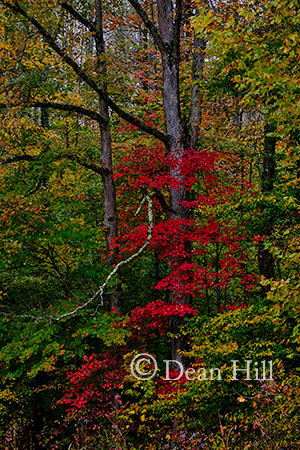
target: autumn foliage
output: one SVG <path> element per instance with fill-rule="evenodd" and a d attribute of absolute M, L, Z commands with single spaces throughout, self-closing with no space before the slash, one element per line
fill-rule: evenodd
<path fill-rule="evenodd" d="M 30 1 L 1 0 L 0 5 L 0 141 L 0 301 L 0 449 L 133 450 L 232 450 L 297 450 L 299 446 L 299 344 L 300 335 L 299 230 L 300 127 L 299 116 L 299 1 L 282 0 L 229 1 L 110 0 Z M 139 367 L 141 375 L 156 370 L 155 377 L 133 377 L 131 363 L 139 354 L 147 354 Z M 237 380 L 232 379 L 232 360 L 244 367 L 251 360 L 252 368 L 250 380 L 241 371 Z M 273 378 L 262 376 L 262 361 L 272 362 Z M 146 359 L 154 356 L 158 366 Z"/>

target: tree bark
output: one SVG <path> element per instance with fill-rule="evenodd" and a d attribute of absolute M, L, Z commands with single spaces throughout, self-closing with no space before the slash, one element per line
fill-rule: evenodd
<path fill-rule="evenodd" d="M 191 106 L 190 123 L 191 147 L 195 148 L 197 143 L 202 116 L 202 102 L 203 98 L 199 84 L 199 83 L 203 78 L 203 71 L 205 59 L 206 40 L 199 38 L 199 36 L 195 35 L 194 40 L 194 51 L 193 60 L 192 79 Z"/>
<path fill-rule="evenodd" d="M 170 138 L 169 152 L 174 162 L 170 167 L 170 175 L 177 180 L 180 185 L 178 189 L 170 188 L 171 219 L 184 220 L 190 217 L 189 210 L 184 204 L 189 198 L 189 194 L 184 183 L 184 177 L 180 172 L 179 166 L 187 150 L 188 146 L 183 126 L 180 105 L 179 76 L 180 29 L 182 10 L 182 3 L 180 0 L 176 2 L 176 9 L 174 12 L 171 0 L 157 0 L 158 22 L 160 36 L 166 49 L 162 54 L 163 82 L 163 100 L 164 114 L 167 134 Z M 175 316 L 170 321 L 171 332 L 178 336 L 171 341 L 171 347 L 172 359 L 179 362 L 185 366 L 187 360 L 178 352 L 186 347 L 186 336 L 179 336 L 179 327 L 183 324 L 183 319 Z M 187 240 L 184 244 L 185 250 L 185 254 L 176 256 L 178 257 L 172 263 L 174 269 L 179 267 L 185 262 L 190 261 L 190 242 Z M 183 304 L 191 303 L 191 298 L 189 294 L 184 294 L 185 285 L 182 285 L 183 295 L 171 290 L 170 297 L 171 302 L 177 302 Z"/>
<path fill-rule="evenodd" d="M 109 267 L 113 267 L 117 262 L 117 248 L 113 245 L 118 233 L 117 215 L 116 194 L 114 182 L 112 174 L 113 167 L 112 162 L 112 149 L 110 125 L 108 106 L 104 99 L 99 96 L 99 109 L 101 117 L 107 120 L 100 123 L 102 154 L 102 163 L 108 170 L 104 172 L 102 176 L 104 199 L 104 207 L 105 215 L 103 224 L 106 228 L 106 242 L 107 260 Z M 98 58 L 97 63 L 97 67 L 103 80 L 102 89 L 107 94 L 106 77 L 105 50 L 103 33 L 102 12 L 102 4 L 101 0 L 95 0 L 95 26 L 97 33 L 95 36 L 96 49 Z M 118 314 L 122 315 L 123 311 L 121 283 L 119 281 L 110 295 L 110 304 L 111 308 L 115 308 Z"/>
<path fill-rule="evenodd" d="M 275 155 L 276 145 L 276 138 L 271 136 L 267 136 L 267 134 L 274 132 L 275 128 L 272 124 L 268 123 L 265 125 L 264 132 L 265 136 L 264 143 L 263 168 L 261 178 L 261 191 L 263 194 L 271 192 L 274 187 L 274 183 L 276 167 Z M 274 276 L 274 260 L 272 254 L 262 244 L 258 249 L 258 259 L 259 273 L 267 279 L 272 279 Z M 264 221 L 264 225 L 262 233 L 263 236 L 270 236 L 272 233 L 272 218 L 268 217 L 264 218 L 267 208 L 263 208 L 262 215 Z M 265 297 L 269 289 L 269 285 L 262 286 L 262 295 Z"/>

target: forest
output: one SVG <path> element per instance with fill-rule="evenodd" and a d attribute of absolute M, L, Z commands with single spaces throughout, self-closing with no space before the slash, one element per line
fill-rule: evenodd
<path fill-rule="evenodd" d="M 0 0 L 0 342 L 0 450 L 251 450 L 300 450 L 300 218 L 300 2 L 296 0 Z"/>

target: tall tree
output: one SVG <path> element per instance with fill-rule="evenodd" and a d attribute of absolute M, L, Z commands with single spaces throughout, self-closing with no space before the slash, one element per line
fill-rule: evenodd
<path fill-rule="evenodd" d="M 192 126 L 184 127 L 181 110 L 179 77 L 182 12 L 182 1 L 157 0 L 156 11 L 151 21 L 147 13 L 142 4 L 136 0 L 129 1 L 137 15 L 149 31 L 161 55 L 163 88 L 162 95 L 166 134 L 155 128 L 128 112 L 115 101 L 108 93 L 106 82 L 107 70 L 105 66 L 104 41 L 102 22 L 102 12 L 100 0 L 95 2 L 95 23 L 80 12 L 80 3 L 76 2 L 53 3 L 52 7 L 58 12 L 62 7 L 79 23 L 88 29 L 95 39 L 97 55 L 96 69 L 101 73 L 100 81 L 81 64 L 75 56 L 76 46 L 71 50 L 65 50 L 51 25 L 49 17 L 45 22 L 44 18 L 48 11 L 49 5 L 32 3 L 30 10 L 18 2 L 2 2 L 5 6 L 35 28 L 44 40 L 60 58 L 62 62 L 72 68 L 76 74 L 93 92 L 99 96 L 99 111 L 98 115 L 101 131 L 102 153 L 102 162 L 101 173 L 104 189 L 105 219 L 104 223 L 108 230 L 107 237 L 108 260 L 110 265 L 115 262 L 116 251 L 111 249 L 111 241 L 117 233 L 117 222 L 114 186 L 112 176 L 112 165 L 109 108 L 121 118 L 126 121 L 163 142 L 170 157 L 170 165 L 169 169 L 171 178 L 177 182 L 177 187 L 170 186 L 170 218 L 175 221 L 182 221 L 181 229 L 185 231 L 190 214 L 189 208 L 185 204 L 189 199 L 189 192 L 185 184 L 185 177 L 180 170 L 180 166 L 191 143 L 187 130 L 192 130 L 192 143 L 195 145 L 200 116 L 199 95 L 199 89 L 193 89 L 192 98 L 192 109 L 190 115 Z M 190 261 L 190 254 L 191 244 L 186 237 L 184 244 L 184 252 L 174 257 L 172 263 L 173 268 L 180 274 L 180 267 L 186 262 Z M 182 295 L 171 289 L 171 301 L 185 304 L 191 301 L 190 295 L 185 292 L 185 282 L 183 277 L 179 281 L 182 285 Z M 203 56 L 198 50 L 204 47 L 195 37 L 196 51 L 194 70 L 194 80 L 197 76 L 197 72 L 202 70 L 203 62 Z M 178 350 L 182 343 L 173 341 L 173 358 L 181 360 Z M 119 307 L 118 286 L 111 302 Z M 178 318 L 174 318 L 173 328 L 177 333 L 179 324 Z M 62 105 L 61 109 L 77 110 L 74 105 Z M 46 106 L 59 109 L 60 105 L 51 103 Z M 85 114 L 94 115 L 93 111 L 87 110 Z M 173 236 L 174 242 L 178 238 Z"/>
<path fill-rule="evenodd" d="M 261 192 L 264 194 L 273 192 L 274 187 L 276 164 L 276 138 L 271 134 L 276 131 L 276 127 L 274 125 L 267 123 L 264 128 L 265 138 L 264 136 L 263 159 L 263 165 L 261 179 L 261 185 L 262 183 Z M 268 249 L 263 246 L 259 246 L 258 253 L 258 262 L 260 275 L 264 276 L 267 279 L 274 279 L 274 258 Z M 263 235 L 267 237 L 271 236 L 273 226 L 272 217 L 265 217 L 264 224 Z M 265 295 L 269 289 L 269 285 L 265 285 L 261 287 L 263 295 Z M 262 211 L 263 217 L 266 212 L 268 215 L 267 207 Z"/>
<path fill-rule="evenodd" d="M 105 217 L 103 223 L 107 230 L 106 237 L 107 255 L 108 265 L 112 268 L 117 262 L 117 248 L 114 244 L 118 233 L 117 216 L 116 193 L 113 177 L 112 150 L 110 123 L 109 113 L 107 104 L 105 100 L 99 96 L 99 109 L 100 115 L 107 120 L 100 124 L 102 151 L 102 165 L 108 170 L 103 173 L 102 179 L 103 181 L 104 201 Z M 97 32 L 95 37 L 97 56 L 97 65 L 100 71 L 100 75 L 103 80 L 102 89 L 107 96 L 106 82 L 107 72 L 105 60 L 105 51 L 103 31 L 103 21 L 102 4 L 101 0 L 95 0 L 95 27 Z M 111 308 L 115 308 L 118 313 L 122 314 L 123 310 L 122 299 L 121 282 L 118 282 L 110 295 L 111 303 Z"/>

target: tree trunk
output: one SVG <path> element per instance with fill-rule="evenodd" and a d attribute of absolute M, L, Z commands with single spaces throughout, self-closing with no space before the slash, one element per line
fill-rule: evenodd
<path fill-rule="evenodd" d="M 179 189 L 170 188 L 171 219 L 183 220 L 189 218 L 189 208 L 185 207 L 184 202 L 189 200 L 189 194 L 184 183 L 184 177 L 180 174 L 179 165 L 187 149 L 187 142 L 184 133 L 180 108 L 179 85 L 179 42 L 180 38 L 181 2 L 177 2 L 175 14 L 175 20 L 173 20 L 173 6 L 171 0 L 157 0 L 158 20 L 160 35 L 167 51 L 162 54 L 163 82 L 163 101 L 166 130 L 170 138 L 170 144 L 169 151 L 175 164 L 171 164 L 170 173 L 180 184 Z M 179 354 L 179 350 L 184 350 L 186 343 L 186 337 L 182 336 L 172 339 L 171 346 L 172 359 L 177 361 L 185 365 L 186 361 L 184 357 Z M 179 255 L 173 262 L 173 269 L 180 267 L 183 263 L 190 260 L 190 241 L 184 242 L 185 250 L 185 254 Z M 171 291 L 171 302 L 178 302 L 182 304 L 186 304 L 191 302 L 191 296 L 184 293 L 185 286 L 182 285 L 183 294 L 179 294 L 175 291 Z M 170 322 L 171 332 L 178 335 L 180 326 L 183 322 L 183 318 L 173 317 Z M 175 369 L 179 368 L 174 365 Z"/>
<path fill-rule="evenodd" d="M 109 267 L 113 267 L 117 261 L 117 248 L 112 246 L 118 234 L 117 216 L 116 195 L 114 181 L 112 175 L 112 151 L 109 115 L 108 107 L 105 101 L 99 96 L 99 110 L 102 117 L 107 119 L 107 123 L 100 123 L 102 154 L 102 164 L 109 170 L 104 172 L 102 178 L 103 184 L 105 217 L 103 223 L 106 228 L 106 242 L 107 260 Z M 102 87 L 106 93 L 106 66 L 104 57 L 105 51 L 102 20 L 102 5 L 101 0 L 95 0 L 95 8 L 96 16 L 95 25 L 99 35 L 95 35 L 96 49 L 98 58 L 97 67 L 103 80 Z M 122 315 L 123 311 L 121 283 L 118 282 L 110 296 L 110 304 L 111 308 L 115 308 L 118 314 Z"/>
<path fill-rule="evenodd" d="M 203 78 L 203 70 L 204 66 L 205 58 L 206 41 L 202 39 L 195 35 L 194 40 L 194 49 L 193 62 L 192 77 L 193 85 L 192 83 L 191 102 L 190 127 L 191 143 L 191 147 L 195 148 L 197 143 L 202 116 L 202 100 L 203 98 L 199 84 L 199 83 Z"/>
<path fill-rule="evenodd" d="M 265 136 L 264 145 L 263 168 L 261 178 L 261 190 L 262 194 L 271 192 L 273 190 L 274 184 L 276 165 L 275 157 L 276 139 L 275 137 L 266 136 L 268 134 L 274 132 L 275 128 L 272 124 L 266 123 L 264 130 Z M 258 253 L 258 262 L 260 275 L 263 275 L 265 278 L 270 279 L 274 277 L 274 259 L 268 249 L 263 246 L 259 246 Z M 272 217 L 264 217 L 267 212 L 267 208 L 264 208 L 262 216 L 264 221 L 264 227 L 262 233 L 263 236 L 270 236 L 272 233 Z M 262 293 L 265 297 L 269 289 L 269 285 L 265 286 L 262 286 Z"/>

